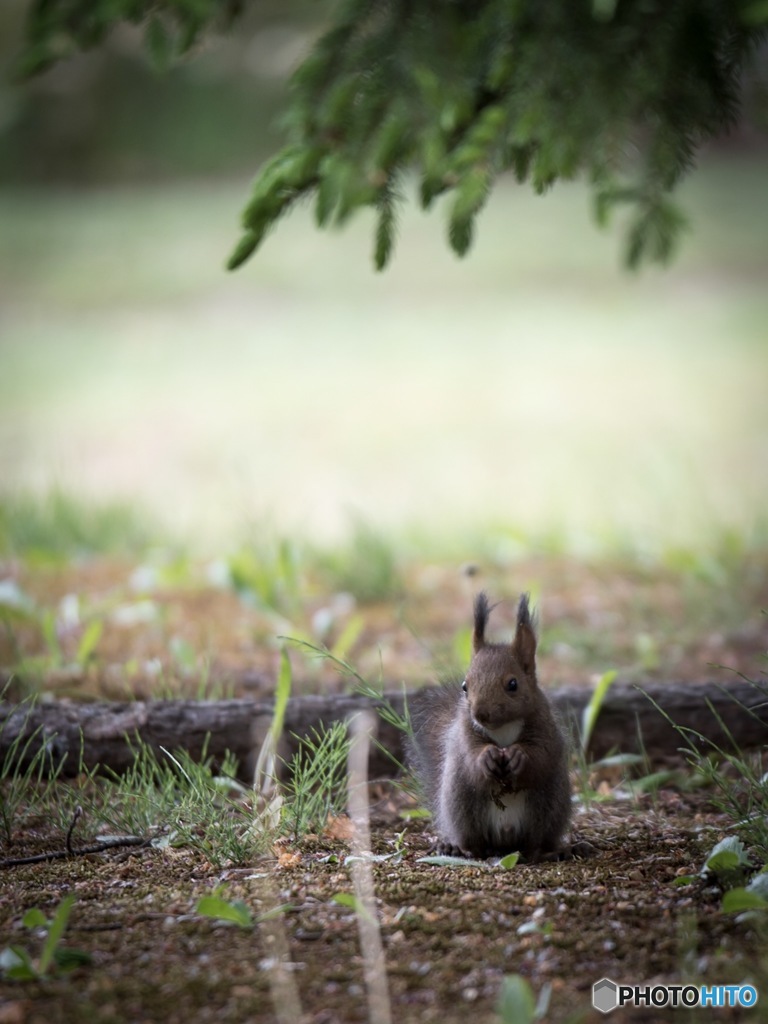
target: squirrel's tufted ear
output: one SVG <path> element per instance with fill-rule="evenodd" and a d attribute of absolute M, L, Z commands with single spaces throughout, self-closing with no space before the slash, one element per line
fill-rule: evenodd
<path fill-rule="evenodd" d="M 512 644 L 513 655 L 526 673 L 535 676 L 535 659 L 537 643 L 536 630 L 536 617 L 530 612 L 529 601 L 529 594 L 525 593 L 521 596 L 518 608 L 516 632 Z"/>
<path fill-rule="evenodd" d="M 473 647 L 475 652 L 485 645 L 485 631 L 490 612 L 490 608 L 487 596 L 484 592 L 480 592 L 476 597 L 474 603 L 474 612 Z"/>

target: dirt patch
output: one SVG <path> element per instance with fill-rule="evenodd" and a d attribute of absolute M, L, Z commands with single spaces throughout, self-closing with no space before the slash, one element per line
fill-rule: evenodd
<path fill-rule="evenodd" d="M 1 568 L 51 619 L 53 635 L 36 621 L 16 621 L 0 635 L 0 663 L 14 670 L 15 687 L 80 698 L 173 695 L 272 695 L 279 654 L 278 634 L 305 635 L 334 646 L 354 624 L 346 656 L 367 678 L 412 684 L 461 671 L 473 594 L 481 588 L 511 601 L 494 616 L 499 634 L 512 625 L 515 595 L 530 588 L 543 612 L 539 672 L 546 684 L 588 683 L 611 667 L 625 680 L 726 681 L 713 662 L 760 679 L 766 643 L 768 559 L 753 553 L 747 565 L 732 559 L 725 567 L 644 568 L 638 564 L 591 565 L 558 557 L 531 559 L 508 566 L 404 566 L 401 597 L 370 606 L 339 598 L 309 577 L 282 607 L 257 606 L 249 596 L 211 582 L 202 566 L 188 566 L 175 582 L 109 559 L 52 568 L 8 563 Z M 576 830 L 596 846 L 594 858 L 512 868 L 444 867 L 418 863 L 434 843 L 428 821 L 403 822 L 401 798 L 374 796 L 373 853 L 392 856 L 372 864 L 393 1017 L 396 1022 L 492 1022 L 503 976 L 521 974 L 538 993 L 551 984 L 548 1022 L 605 1020 L 591 1008 L 591 985 L 604 976 L 619 982 L 765 983 L 763 927 L 720 912 L 721 892 L 697 877 L 707 853 L 734 826 L 711 807 L 708 790 L 662 790 L 631 803 L 610 783 L 595 784 L 605 801 L 576 815 Z M 264 858 L 220 871 L 190 849 L 131 849 L 5 869 L 0 876 L 0 948 L 13 943 L 39 953 L 41 938 L 22 927 L 22 915 L 34 906 L 50 915 L 68 893 L 76 897 L 64 945 L 91 953 L 92 963 L 41 982 L 0 982 L 0 1024 L 163 1022 L 249 1021 L 284 1024 L 295 996 L 310 1024 L 348 1024 L 371 1019 L 355 910 L 332 899 L 352 889 L 347 845 L 327 835 L 280 847 Z M 196 903 L 220 885 L 226 900 L 242 900 L 255 917 L 285 903 L 280 916 L 245 930 L 199 915 Z M 65 848 L 65 833 L 51 821 L 27 820 L 5 855 L 18 856 Z M 328 664 L 294 659 L 295 690 L 341 690 L 348 684 Z M 639 1008 L 612 1013 L 611 1020 L 680 1021 L 680 1011 Z M 98 641 L 84 664 L 77 664 L 77 651 L 92 621 L 102 623 Z M 747 1011 L 720 1011 L 717 1019 L 739 1020 Z M 77 843 L 91 839 L 84 821 Z M 689 874 L 696 879 L 680 887 L 674 881 Z"/>
<path fill-rule="evenodd" d="M 0 666 L 15 677 L 17 696 L 30 687 L 60 697 L 120 699 L 159 696 L 269 696 L 273 691 L 283 636 L 303 637 L 339 650 L 369 681 L 413 685 L 459 675 L 466 666 L 472 597 L 482 587 L 503 603 L 493 618 L 499 637 L 512 633 L 517 594 L 530 589 L 541 616 L 539 675 L 546 685 L 589 684 L 610 668 L 625 682 L 727 681 L 730 672 L 760 678 L 768 645 L 768 555 L 756 551 L 747 556 L 667 567 L 634 561 L 591 564 L 559 556 L 531 558 L 503 567 L 480 563 L 403 566 L 401 593 L 377 604 L 359 604 L 352 595 L 335 593 L 309 571 L 301 575 L 293 592 L 269 607 L 248 592 L 210 583 L 211 567 L 198 564 L 146 566 L 106 559 L 56 566 L 14 563 L 0 564 L 0 576 L 15 581 L 51 621 L 47 637 L 40 621 L 18 622 L 0 632 Z M 333 665 L 294 653 L 295 691 L 339 691 L 349 684 Z M 83 665 L 77 652 L 90 622 L 100 623 L 100 637 Z"/>
<path fill-rule="evenodd" d="M 598 804 L 577 816 L 577 831 L 596 845 L 596 855 L 587 859 L 512 868 L 438 867 L 417 862 L 433 844 L 428 823 L 410 823 L 403 839 L 392 801 L 378 815 L 371 838 L 374 853 L 396 855 L 372 865 L 394 1021 L 492 1021 L 503 975 L 520 972 L 537 991 L 551 983 L 550 1021 L 605 1019 L 591 1009 L 591 987 L 596 980 L 725 983 L 760 977 L 759 939 L 751 928 L 720 912 L 720 892 L 700 881 L 676 888 L 677 877 L 698 874 L 705 856 L 727 827 L 703 799 L 663 790 L 651 805 Z M 100 855 L 4 870 L 0 902 L 0 932 L 5 943 L 39 945 L 21 926 L 22 913 L 36 905 L 49 914 L 68 892 L 76 899 L 64 944 L 91 953 L 92 963 L 65 977 L 38 982 L 0 984 L 0 1020 L 36 1024 L 79 1020 L 184 1022 L 274 1020 L 281 945 L 287 943 L 287 979 L 296 989 L 306 1021 L 328 1024 L 369 1020 L 365 980 L 355 912 L 333 901 L 335 894 L 353 892 L 346 845 L 338 840 L 311 837 L 247 866 L 217 871 L 191 851 L 150 849 Z M 197 901 L 219 885 L 227 900 L 241 899 L 256 916 L 277 903 L 289 906 L 277 920 L 244 930 L 196 914 Z M 14 854 L 61 844 L 61 838 L 42 828 L 17 839 Z M 620 1011 L 613 1019 L 657 1021 L 676 1018 L 675 1011 Z"/>

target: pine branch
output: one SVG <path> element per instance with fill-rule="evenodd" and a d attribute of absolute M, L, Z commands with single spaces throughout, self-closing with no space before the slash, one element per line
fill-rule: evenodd
<path fill-rule="evenodd" d="M 755 0 L 460 0 L 344 0 L 334 22 L 293 76 L 285 121 L 289 144 L 260 171 L 243 216 L 243 234 L 227 265 L 233 270 L 251 258 L 276 222 L 302 197 L 314 197 L 317 226 L 341 224 L 367 205 L 378 210 L 373 262 L 381 270 L 392 257 L 395 229 L 394 183 L 406 172 L 418 176 L 421 205 L 428 207 L 441 193 L 455 193 L 449 208 L 448 242 L 460 256 L 470 248 L 478 215 L 500 174 L 510 172 L 541 194 L 562 180 L 582 177 L 592 186 L 599 223 L 605 223 L 616 204 L 630 207 L 627 264 L 669 260 L 685 220 L 669 198 L 677 184 L 694 166 L 700 146 L 736 123 L 748 65 L 768 26 L 768 7 Z M 23 70 L 33 73 L 77 48 L 98 45 L 113 25 L 123 20 L 145 25 L 147 48 L 158 66 L 185 52 L 215 25 L 233 20 L 242 0 L 36 0 L 31 10 Z"/>

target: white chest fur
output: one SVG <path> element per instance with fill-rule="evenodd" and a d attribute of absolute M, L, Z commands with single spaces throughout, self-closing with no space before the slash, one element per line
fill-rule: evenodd
<path fill-rule="evenodd" d="M 522 731 L 523 725 L 522 719 L 517 719 L 507 723 L 497 729 L 491 730 L 483 727 L 483 731 L 498 747 L 508 747 L 517 741 Z"/>
<path fill-rule="evenodd" d="M 488 804 L 487 815 L 488 831 L 493 842 L 501 843 L 510 831 L 521 831 L 525 814 L 525 792 L 500 795 L 500 806 L 492 801 Z"/>

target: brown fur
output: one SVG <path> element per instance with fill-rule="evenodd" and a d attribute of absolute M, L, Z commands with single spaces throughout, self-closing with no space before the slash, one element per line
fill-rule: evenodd
<path fill-rule="evenodd" d="M 487 643 L 485 632 L 491 608 L 483 592 L 475 599 L 473 643 L 474 652 L 463 686 L 451 684 L 428 688 L 412 699 L 410 707 L 414 733 L 409 751 L 410 762 L 424 789 L 443 852 L 474 857 L 486 857 L 518 851 L 531 861 L 559 853 L 569 824 L 571 803 L 566 741 L 547 698 L 537 683 L 535 658 L 536 644 L 535 622 L 530 613 L 527 594 L 520 599 L 515 636 L 511 644 Z M 516 689 L 508 687 L 514 678 Z"/>

